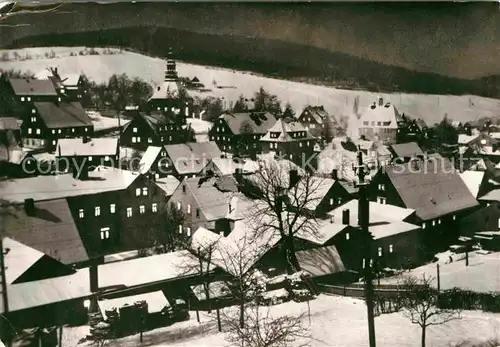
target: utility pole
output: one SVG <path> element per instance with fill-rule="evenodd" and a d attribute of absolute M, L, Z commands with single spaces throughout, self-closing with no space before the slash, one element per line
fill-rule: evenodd
<path fill-rule="evenodd" d="M 0 262 L 1 282 L 1 286 L 3 306 L 3 317 L 0 317 L 3 333 L 1 334 L 5 339 L 6 347 L 10 347 L 12 346 L 10 326 L 8 324 L 7 315 L 9 311 L 9 303 L 8 298 L 6 277 L 5 270 L 4 253 L 3 238 L 3 234 L 5 222 L 5 216 L 1 215 L 1 210 L 0 212 L 1 223 L 0 236 Z"/>
<path fill-rule="evenodd" d="M 371 260 L 371 245 L 372 237 L 369 231 L 369 211 L 368 188 L 368 184 L 365 180 L 365 176 L 369 173 L 364 171 L 366 168 L 363 162 L 363 155 L 360 146 L 358 149 L 358 164 L 357 169 L 359 193 L 359 200 L 358 211 L 359 219 L 358 223 L 360 227 L 362 236 L 365 241 L 364 248 L 364 267 L 365 289 L 365 297 L 367 308 L 367 312 L 369 335 L 369 347 L 376 347 L 376 343 L 374 317 L 374 308 L 373 299 L 374 295 L 373 282 L 373 276 Z"/>

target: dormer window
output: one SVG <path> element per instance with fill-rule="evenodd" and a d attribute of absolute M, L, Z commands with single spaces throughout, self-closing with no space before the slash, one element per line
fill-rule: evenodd
<path fill-rule="evenodd" d="M 137 127 L 134 127 L 133 129 L 133 133 L 137 133 Z"/>

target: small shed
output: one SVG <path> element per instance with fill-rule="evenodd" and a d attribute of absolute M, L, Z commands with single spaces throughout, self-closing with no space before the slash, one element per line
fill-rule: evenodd
<path fill-rule="evenodd" d="M 154 292 L 124 297 L 111 299 L 105 299 L 98 302 L 99 309 L 104 320 L 108 320 L 107 312 L 112 311 L 114 309 L 120 310 L 122 308 L 143 301 L 147 302 L 147 311 L 148 315 L 161 313 L 164 309 L 168 309 L 170 306 L 170 304 L 161 290 Z"/>

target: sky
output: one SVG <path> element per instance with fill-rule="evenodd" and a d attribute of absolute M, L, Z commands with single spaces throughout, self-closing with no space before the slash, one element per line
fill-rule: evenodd
<path fill-rule="evenodd" d="M 214 34 L 226 34 L 279 40 L 309 45 L 362 57 L 392 65 L 401 66 L 421 71 L 434 72 L 456 77 L 471 78 L 500 73 L 500 5 L 496 3 L 337 3 L 266 4 L 250 3 L 243 4 L 225 3 L 173 3 L 151 4 L 139 2 L 135 4 L 107 5 L 77 5 L 69 13 L 48 17 L 44 15 L 20 16 L 16 20 L 33 25 L 14 28 L 0 28 L 0 38 L 6 41 L 12 38 L 41 33 L 78 31 L 146 24 Z"/>

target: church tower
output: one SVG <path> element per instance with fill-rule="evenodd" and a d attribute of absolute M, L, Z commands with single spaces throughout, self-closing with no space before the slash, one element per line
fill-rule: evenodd
<path fill-rule="evenodd" d="M 164 81 L 167 82 L 177 82 L 178 80 L 178 74 L 176 68 L 176 63 L 174 59 L 173 58 L 172 49 L 170 49 L 168 55 L 167 64 L 167 68 L 165 71 Z"/>

